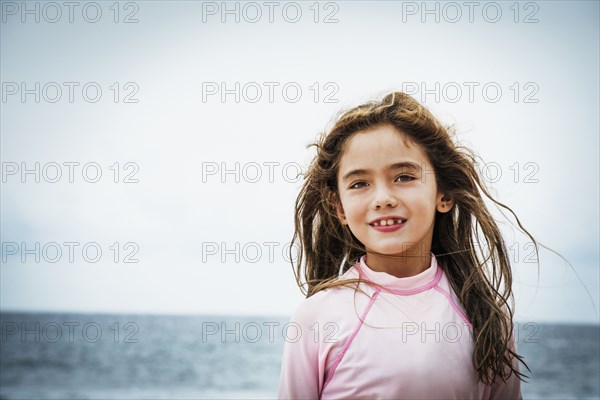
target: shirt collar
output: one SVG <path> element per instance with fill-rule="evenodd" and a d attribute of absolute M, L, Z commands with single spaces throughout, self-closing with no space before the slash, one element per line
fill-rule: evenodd
<path fill-rule="evenodd" d="M 381 290 L 397 294 L 406 295 L 416 294 L 434 287 L 440 281 L 442 274 L 442 269 L 438 267 L 438 264 L 434 254 L 431 252 L 431 264 L 427 269 L 416 275 L 403 278 L 399 278 L 385 272 L 373 271 L 367 264 L 367 254 L 363 255 L 355 265 L 355 267 L 362 278 L 374 282 L 384 287 Z"/>

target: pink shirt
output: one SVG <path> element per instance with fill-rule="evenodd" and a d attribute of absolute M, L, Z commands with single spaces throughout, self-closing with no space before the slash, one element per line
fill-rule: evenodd
<path fill-rule="evenodd" d="M 385 286 L 381 289 L 360 283 L 367 296 L 351 288 L 337 287 L 321 291 L 303 301 L 295 311 L 287 328 L 278 393 L 279 399 L 501 399 L 521 399 L 520 380 L 513 374 L 508 381 L 489 386 L 479 382 L 472 361 L 473 347 L 472 326 L 432 252 L 431 264 L 428 269 L 417 275 L 405 278 L 398 278 L 387 273 L 374 271 L 366 265 L 366 254 L 352 267 L 342 275 L 340 279 L 362 277 Z"/>

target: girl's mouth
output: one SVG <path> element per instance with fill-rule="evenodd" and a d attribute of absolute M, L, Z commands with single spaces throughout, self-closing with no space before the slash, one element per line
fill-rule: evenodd
<path fill-rule="evenodd" d="M 373 228 L 378 231 L 383 232 L 392 232 L 397 230 L 403 227 L 406 222 L 406 219 L 382 219 L 369 224 Z"/>

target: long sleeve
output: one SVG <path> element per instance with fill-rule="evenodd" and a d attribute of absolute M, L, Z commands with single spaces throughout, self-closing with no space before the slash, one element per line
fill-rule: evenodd
<path fill-rule="evenodd" d="M 313 332 L 310 328 L 315 324 L 316 318 L 307 302 L 304 302 L 297 308 L 285 330 L 284 341 L 285 339 L 278 392 L 278 399 L 318 399 L 322 377 L 320 377 L 319 358 L 319 343 L 314 340 Z"/>

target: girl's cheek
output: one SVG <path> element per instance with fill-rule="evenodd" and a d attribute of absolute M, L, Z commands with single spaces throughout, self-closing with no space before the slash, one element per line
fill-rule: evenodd
<path fill-rule="evenodd" d="M 350 207 L 354 209 L 360 209 L 364 204 L 366 200 L 363 196 L 357 195 L 359 196 L 355 196 L 348 201 Z"/>

